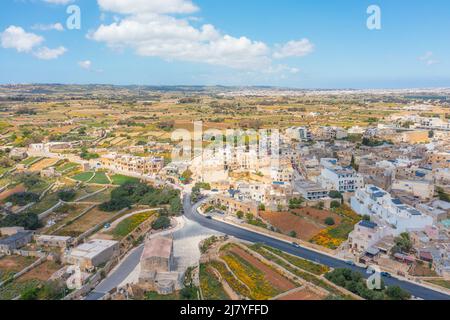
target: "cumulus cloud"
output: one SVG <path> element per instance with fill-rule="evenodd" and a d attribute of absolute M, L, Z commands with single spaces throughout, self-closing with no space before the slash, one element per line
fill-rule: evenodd
<path fill-rule="evenodd" d="M 245 36 L 235 37 L 224 33 L 216 29 L 213 25 L 207 24 L 200 27 L 194 27 L 191 23 L 191 17 L 182 18 L 170 15 L 196 12 L 199 8 L 189 0 L 98 0 L 99 7 L 103 10 L 122 15 L 118 20 L 110 24 L 103 24 L 88 34 L 88 38 L 100 42 L 106 43 L 110 48 L 117 49 L 133 48 L 136 54 L 143 56 L 159 57 L 169 61 L 173 60 L 206 63 L 213 65 L 224 66 L 236 69 L 273 72 L 273 70 L 282 70 L 296 73 L 298 69 L 281 66 L 273 66 L 273 58 L 280 59 L 295 56 L 305 56 L 313 51 L 313 46 L 308 39 L 293 41 L 273 49 L 264 42 L 252 40 Z"/>
<path fill-rule="evenodd" d="M 60 47 L 53 49 L 46 47 L 39 48 L 34 54 L 37 58 L 44 60 L 51 60 L 56 59 L 68 51 L 67 50 L 64 46 L 60 46 Z"/>
<path fill-rule="evenodd" d="M 38 24 L 34 25 L 31 27 L 33 30 L 46 31 L 53 31 L 51 30 L 60 31 L 64 31 L 64 28 L 62 24 L 60 23 L 55 23 L 53 24 Z"/>
<path fill-rule="evenodd" d="M 70 3 L 74 1 L 75 0 L 43 0 L 44 2 L 52 4 L 61 5 L 65 5 Z"/>
<path fill-rule="evenodd" d="M 33 50 L 37 46 L 41 44 L 44 40 L 44 38 L 35 34 L 31 33 L 27 33 L 23 28 L 13 25 L 8 27 L 5 31 L 1 33 L 1 47 L 8 49 L 14 49 L 19 52 L 29 52 Z"/>
<path fill-rule="evenodd" d="M 176 13 L 183 14 L 192 13 L 198 11 L 198 7 L 193 4 L 190 0 L 98 0 L 98 4 L 102 10 L 107 11 L 124 14 L 138 14 L 147 13 L 170 14 Z"/>
<path fill-rule="evenodd" d="M 92 62 L 89 60 L 85 60 L 83 61 L 79 61 L 78 64 L 80 67 L 86 70 L 90 71 L 92 67 Z"/>
<path fill-rule="evenodd" d="M 274 54 L 274 58 L 279 59 L 290 57 L 302 57 L 308 55 L 314 51 L 314 46 L 309 39 L 303 39 L 298 41 L 290 41 L 287 43 L 278 47 Z"/>
<path fill-rule="evenodd" d="M 40 59 L 47 60 L 57 59 L 59 57 L 68 51 L 65 47 L 61 46 L 57 48 L 53 49 L 47 47 L 43 47 L 39 46 L 46 40 L 40 36 L 33 33 L 29 33 L 25 31 L 22 27 L 14 26 L 10 26 L 4 31 L 0 34 L 0 38 L 1 46 L 6 49 L 14 49 L 20 53 L 32 53 L 36 57 Z"/>
<path fill-rule="evenodd" d="M 429 51 L 422 55 L 424 56 L 419 57 L 419 60 L 424 62 L 425 64 L 429 66 L 434 65 L 439 63 L 439 61 L 434 58 L 434 56 L 433 52 Z"/>

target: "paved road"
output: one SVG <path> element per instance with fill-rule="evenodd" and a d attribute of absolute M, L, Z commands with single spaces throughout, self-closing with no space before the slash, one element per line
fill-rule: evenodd
<path fill-rule="evenodd" d="M 109 276 L 105 279 L 87 296 L 85 300 L 98 300 L 100 299 L 113 289 L 118 287 L 130 274 L 134 271 L 138 264 L 144 248 L 144 245 L 142 244 L 131 252 L 120 264 Z"/>
<path fill-rule="evenodd" d="M 190 196 L 185 196 L 183 203 L 186 217 L 191 220 L 195 221 L 205 227 L 237 238 L 246 241 L 265 244 L 296 256 L 320 263 L 333 268 L 349 268 L 360 272 L 366 277 L 368 277 L 365 269 L 355 266 L 350 266 L 343 261 L 305 248 L 297 248 L 288 243 L 266 236 L 215 220 L 208 219 L 198 214 L 197 211 L 199 204 L 191 206 L 190 201 Z M 409 292 L 416 297 L 427 300 L 450 300 L 450 296 L 416 284 L 407 281 L 403 281 L 395 278 L 383 278 L 384 281 L 387 286 L 398 286 Z"/>

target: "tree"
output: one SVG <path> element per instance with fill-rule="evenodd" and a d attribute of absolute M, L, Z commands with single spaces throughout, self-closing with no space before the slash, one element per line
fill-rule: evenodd
<path fill-rule="evenodd" d="M 169 228 L 171 224 L 170 218 L 166 216 L 160 216 L 153 222 L 152 227 L 155 230 L 160 230 Z"/>
<path fill-rule="evenodd" d="M 184 171 L 182 175 L 181 176 L 181 177 L 183 181 L 183 183 L 188 184 L 191 182 L 193 174 L 191 170 L 187 169 L 188 170 Z"/>
<path fill-rule="evenodd" d="M 352 164 L 350 164 L 353 169 L 357 171 L 359 170 L 359 166 L 356 163 L 356 161 L 354 156 L 352 153 L 351 163 Z"/>
<path fill-rule="evenodd" d="M 240 219 L 242 219 L 244 216 L 244 212 L 240 211 L 239 210 L 236 214 L 236 216 Z"/>
<path fill-rule="evenodd" d="M 39 195 L 34 193 L 28 192 L 19 192 L 13 194 L 6 198 L 6 202 L 10 202 L 14 204 L 15 205 L 24 206 L 31 203 L 39 201 Z"/>
<path fill-rule="evenodd" d="M 63 189 L 58 192 L 58 198 L 63 201 L 68 202 L 69 202 L 75 199 L 76 195 L 76 191 L 72 189 Z"/>
<path fill-rule="evenodd" d="M 99 206 L 100 210 L 101 210 L 105 212 L 112 212 L 121 210 L 127 208 L 131 208 L 132 204 L 132 203 L 129 199 L 123 198 L 114 198 L 107 202 L 103 203 Z"/>
<path fill-rule="evenodd" d="M 444 189 L 440 187 L 438 187 L 437 186 L 436 191 L 438 194 L 439 199 L 443 201 L 450 202 L 450 195 L 446 193 Z"/>
<path fill-rule="evenodd" d="M 330 205 L 331 208 L 333 209 L 340 208 L 341 206 L 341 202 L 339 201 L 332 201 Z"/>
<path fill-rule="evenodd" d="M 325 206 L 325 203 L 322 201 L 321 201 L 316 205 L 314 206 L 316 209 L 323 210 Z"/>
<path fill-rule="evenodd" d="M 385 291 L 386 294 L 390 299 L 395 300 L 408 300 L 412 297 L 411 296 L 410 294 L 399 287 L 397 286 L 391 286 L 393 287 L 388 287 Z"/>
<path fill-rule="evenodd" d="M 412 251 L 413 247 L 412 241 L 411 241 L 409 233 L 402 233 L 400 236 L 395 238 L 394 241 L 395 244 L 393 248 L 392 247 L 392 252 L 393 254 L 398 253 L 409 253 Z"/>
<path fill-rule="evenodd" d="M 371 221 L 371 217 L 368 215 L 364 215 L 362 219 L 364 220 L 362 221 L 365 221 L 370 222 Z"/>
<path fill-rule="evenodd" d="M 170 203 L 170 213 L 173 215 L 180 215 L 183 206 L 182 203 L 180 199 L 176 197 L 171 199 L 169 205 Z"/>
<path fill-rule="evenodd" d="M 289 209 L 297 209 L 301 208 L 302 204 L 303 204 L 304 200 L 300 198 L 294 198 L 289 200 Z"/>
<path fill-rule="evenodd" d="M 35 230 L 39 228 L 41 226 L 38 217 L 35 213 L 29 213 L 12 214 L 8 215 L 2 220 L 0 222 L 0 227 L 13 227 L 17 226 L 22 227 L 29 230 Z"/>
<path fill-rule="evenodd" d="M 331 217 L 327 217 L 324 222 L 325 222 L 326 225 L 331 226 L 335 225 L 335 220 Z"/>
<path fill-rule="evenodd" d="M 264 204 L 260 204 L 259 207 L 259 211 L 265 211 L 266 209 L 265 205 Z"/>
<path fill-rule="evenodd" d="M 291 231 L 289 234 L 289 236 L 293 238 L 297 238 L 297 234 L 296 231 Z"/>
<path fill-rule="evenodd" d="M 333 190 L 329 192 L 329 197 L 333 199 L 343 199 L 343 196 L 339 191 Z"/>

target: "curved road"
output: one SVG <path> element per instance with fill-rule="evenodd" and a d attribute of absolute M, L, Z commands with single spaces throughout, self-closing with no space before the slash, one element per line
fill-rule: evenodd
<path fill-rule="evenodd" d="M 279 240 L 257 233 L 250 231 L 222 222 L 205 218 L 196 212 L 200 204 L 192 206 L 190 202 L 190 196 L 186 196 L 183 201 L 185 216 L 189 219 L 194 221 L 205 227 L 245 241 L 264 244 L 305 259 L 311 260 L 333 268 L 348 268 L 361 273 L 367 278 L 366 270 L 360 267 L 347 265 L 344 261 L 302 247 L 298 248 L 286 242 Z M 409 292 L 414 296 L 426 300 L 450 300 L 450 296 L 445 294 L 407 281 L 403 281 L 396 278 L 383 278 L 385 284 L 389 286 L 398 286 Z"/>

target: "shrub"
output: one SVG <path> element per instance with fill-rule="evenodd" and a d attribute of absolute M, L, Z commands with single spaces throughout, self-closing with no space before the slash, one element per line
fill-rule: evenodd
<path fill-rule="evenodd" d="M 35 213 L 22 213 L 20 214 L 15 214 L 7 215 L 4 219 L 0 221 L 0 227 L 12 227 L 19 226 L 29 230 L 35 230 L 39 228 L 40 227 L 40 223 L 38 217 Z"/>
<path fill-rule="evenodd" d="M 58 198 L 63 201 L 68 202 L 74 200 L 76 196 L 76 191 L 72 189 L 65 189 L 58 192 Z"/>
<path fill-rule="evenodd" d="M 332 201 L 330 205 L 330 206 L 332 209 L 339 208 L 341 206 L 341 202 L 339 201 Z"/>
<path fill-rule="evenodd" d="M 166 216 L 160 216 L 153 222 L 152 227 L 155 230 L 160 230 L 169 228 L 171 224 L 170 218 Z"/>
<path fill-rule="evenodd" d="M 21 192 L 10 195 L 5 201 L 13 203 L 15 205 L 23 206 L 28 204 L 30 203 L 37 202 L 39 199 L 39 195 L 29 192 Z"/>
<path fill-rule="evenodd" d="M 335 225 L 335 220 L 331 217 L 329 217 L 325 219 L 325 223 L 326 225 L 331 226 Z"/>

